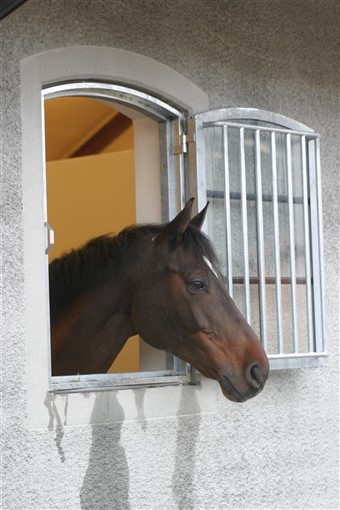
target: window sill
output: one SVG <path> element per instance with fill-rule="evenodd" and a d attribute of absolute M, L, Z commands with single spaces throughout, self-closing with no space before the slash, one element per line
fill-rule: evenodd
<path fill-rule="evenodd" d="M 184 386 L 144 387 L 121 390 L 104 389 L 108 391 L 100 391 L 104 388 L 100 388 L 95 391 L 67 392 L 60 394 L 53 392 L 47 392 L 43 407 L 40 413 L 34 413 L 29 418 L 29 429 L 116 423 L 128 421 L 135 421 L 179 416 L 184 415 L 208 414 L 217 412 L 217 382 L 202 377 L 201 384 L 197 386 L 182 385 Z"/>

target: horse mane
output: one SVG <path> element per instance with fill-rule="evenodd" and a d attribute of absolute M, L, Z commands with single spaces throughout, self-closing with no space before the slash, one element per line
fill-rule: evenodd
<path fill-rule="evenodd" d="M 84 292 L 100 285 L 109 278 L 120 265 L 126 256 L 128 248 L 132 246 L 140 237 L 161 232 L 165 225 L 153 225 L 140 225 L 126 228 L 117 235 L 113 236 L 108 234 L 90 240 L 80 248 L 74 249 L 51 262 L 49 266 L 50 310 L 52 320 L 68 306 L 78 296 Z M 217 257 L 209 240 L 201 231 L 192 225 L 185 230 L 182 240 L 184 247 L 191 250 L 197 259 L 206 256 L 214 266 L 218 265 Z"/>

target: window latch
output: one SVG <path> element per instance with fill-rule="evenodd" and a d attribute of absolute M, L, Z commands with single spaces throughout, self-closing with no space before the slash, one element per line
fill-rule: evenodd
<path fill-rule="evenodd" d="M 48 243 L 47 247 L 45 250 L 45 254 L 49 254 L 54 245 L 54 231 L 47 221 L 44 224 L 47 229 L 47 233 Z"/>

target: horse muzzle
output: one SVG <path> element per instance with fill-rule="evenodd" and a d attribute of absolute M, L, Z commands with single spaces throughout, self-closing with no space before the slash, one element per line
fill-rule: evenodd
<path fill-rule="evenodd" d="M 229 400 L 236 402 L 244 402 L 249 399 L 255 397 L 263 388 L 268 377 L 269 371 L 269 363 L 264 363 L 253 362 L 246 370 L 244 374 L 237 373 L 239 372 L 231 368 L 225 368 L 220 370 L 218 379 L 223 393 Z"/>

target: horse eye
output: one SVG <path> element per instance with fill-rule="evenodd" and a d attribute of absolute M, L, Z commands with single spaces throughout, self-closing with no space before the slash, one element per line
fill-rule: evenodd
<path fill-rule="evenodd" d="M 196 279 L 194 280 L 190 280 L 192 281 L 188 282 L 188 286 L 193 290 L 203 290 L 205 287 L 204 283 L 202 280 Z"/>

